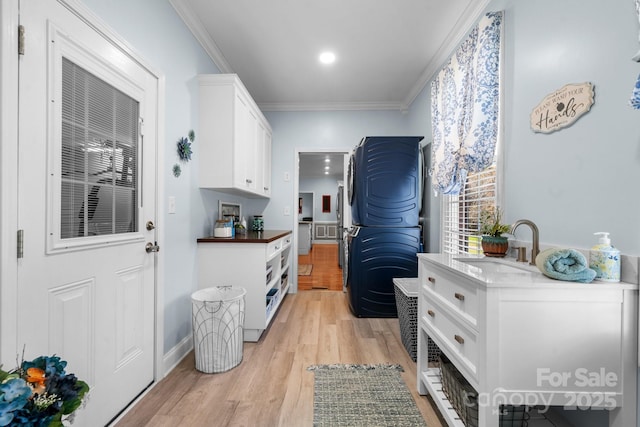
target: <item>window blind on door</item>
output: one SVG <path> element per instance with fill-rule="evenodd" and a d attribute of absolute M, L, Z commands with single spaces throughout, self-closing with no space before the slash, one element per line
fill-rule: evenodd
<path fill-rule="evenodd" d="M 62 239 L 133 232 L 138 231 L 138 131 L 139 105 L 136 100 L 67 59 L 62 58 L 62 98 L 61 173 L 60 178 L 61 200 L 60 212 L 61 216 L 60 235 Z"/>

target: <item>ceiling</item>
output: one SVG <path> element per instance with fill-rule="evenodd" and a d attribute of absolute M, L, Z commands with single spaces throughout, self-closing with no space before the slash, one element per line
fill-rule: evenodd
<path fill-rule="evenodd" d="M 313 0 L 169 0 L 189 28 L 222 73 L 237 73 L 262 111 L 372 110 L 406 110 L 488 4 L 489 0 Z M 338 59 L 330 66 L 320 64 L 317 58 L 323 50 L 332 50 Z"/>
<path fill-rule="evenodd" d="M 329 152 L 325 153 L 299 153 L 299 178 L 318 178 L 330 176 L 333 179 L 343 181 L 344 179 L 344 154 L 332 153 Z M 330 166 L 328 170 L 325 170 L 326 166 Z M 325 161 L 329 158 L 329 162 Z"/>

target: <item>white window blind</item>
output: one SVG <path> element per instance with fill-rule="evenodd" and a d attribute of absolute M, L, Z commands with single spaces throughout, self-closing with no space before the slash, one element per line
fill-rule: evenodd
<path fill-rule="evenodd" d="M 139 106 L 137 101 L 63 57 L 62 66 L 62 114 L 61 167 L 61 214 L 60 235 L 62 239 L 133 232 L 137 232 L 138 156 L 138 128 Z"/>
<path fill-rule="evenodd" d="M 480 213 L 487 208 L 494 208 L 497 204 L 497 183 L 496 164 L 493 165 L 481 172 L 469 174 L 464 187 L 459 195 L 442 196 L 442 252 L 454 254 L 465 253 L 478 254 L 482 253 L 480 242 L 481 238 L 478 234 L 479 227 Z"/>

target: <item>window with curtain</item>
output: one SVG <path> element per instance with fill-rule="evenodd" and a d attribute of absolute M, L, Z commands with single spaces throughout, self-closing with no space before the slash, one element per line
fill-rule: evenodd
<path fill-rule="evenodd" d="M 433 146 L 432 155 L 432 180 L 434 191 L 442 195 L 442 223 L 441 248 L 443 252 L 456 253 L 480 253 L 480 243 L 477 234 L 480 212 L 484 209 L 496 206 L 498 185 L 497 150 L 500 131 L 500 74 L 502 11 L 486 14 L 460 45 L 431 83 L 431 102 Z"/>

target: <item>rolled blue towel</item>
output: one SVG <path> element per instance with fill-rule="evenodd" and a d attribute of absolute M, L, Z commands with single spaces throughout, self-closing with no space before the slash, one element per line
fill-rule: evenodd
<path fill-rule="evenodd" d="M 594 280 L 596 272 L 588 267 L 588 262 L 584 255 L 578 251 L 574 249 L 550 248 L 538 254 L 535 261 L 537 268 L 546 276 L 558 280 L 588 283 Z"/>

